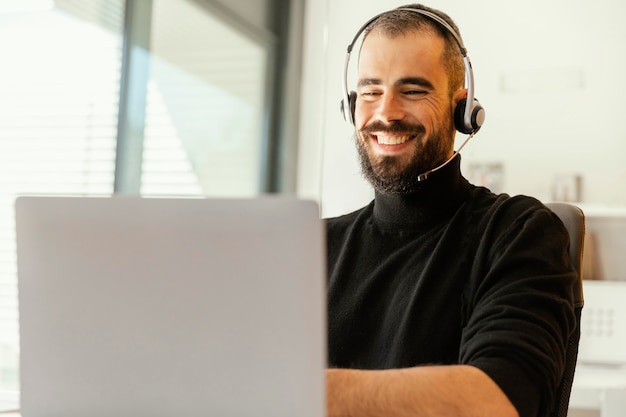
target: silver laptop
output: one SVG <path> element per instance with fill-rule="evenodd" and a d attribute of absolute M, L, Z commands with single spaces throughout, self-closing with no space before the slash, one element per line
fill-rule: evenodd
<path fill-rule="evenodd" d="M 21 413 L 23 417 L 60 416 L 68 417 L 157 416 L 286 416 L 319 417 L 324 416 L 324 369 L 326 361 L 324 234 L 316 203 L 279 197 L 252 199 L 153 199 L 130 197 L 20 197 L 16 202 L 16 216 L 21 337 Z"/>

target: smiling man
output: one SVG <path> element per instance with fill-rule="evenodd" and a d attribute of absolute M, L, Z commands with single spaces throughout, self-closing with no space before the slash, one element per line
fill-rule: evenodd
<path fill-rule="evenodd" d="M 357 88 L 347 104 L 353 111 L 347 118 L 355 124 L 355 139 L 364 175 L 376 191 L 372 203 L 353 213 L 327 220 L 328 244 L 328 276 L 329 368 L 327 372 L 327 416 L 421 416 L 548 417 L 564 367 L 566 343 L 575 326 L 572 289 L 576 274 L 569 262 L 567 233 L 559 219 L 535 198 L 497 194 L 469 183 L 460 173 L 460 155 L 453 150 L 456 130 L 467 133 L 463 109 L 473 102 L 464 83 L 467 69 L 455 24 L 442 12 L 414 4 L 381 14 L 363 28 L 364 38 L 359 55 Z M 480 122 L 468 128 L 474 134 Z"/>
<path fill-rule="evenodd" d="M 389 192 L 406 192 L 414 190 L 418 185 L 415 179 L 420 174 L 447 160 L 453 154 L 454 134 L 454 124 L 451 115 L 457 102 L 464 97 L 462 78 L 450 86 L 447 73 L 444 69 L 445 62 L 441 56 L 445 48 L 445 41 L 431 29 L 429 34 L 413 31 L 391 37 L 379 34 L 371 34 L 365 39 L 359 61 L 360 74 L 358 88 L 356 122 L 359 129 L 357 143 L 364 174 L 377 190 Z M 462 66 L 455 71 L 463 71 Z"/>

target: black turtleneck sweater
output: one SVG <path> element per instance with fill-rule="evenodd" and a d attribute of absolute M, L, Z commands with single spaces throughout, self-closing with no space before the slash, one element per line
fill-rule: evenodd
<path fill-rule="evenodd" d="M 469 364 L 484 370 L 504 391 L 523 417 L 544 416 L 552 402 L 564 367 L 567 340 L 575 325 L 571 288 L 575 278 L 567 253 L 567 232 L 559 219 L 537 200 L 524 196 L 495 195 L 485 188 L 473 186 L 460 175 L 460 157 L 424 181 L 420 190 L 411 196 L 377 194 L 369 205 L 353 213 L 327 220 L 328 262 L 329 366 L 364 369 L 388 369 L 433 364 Z"/>

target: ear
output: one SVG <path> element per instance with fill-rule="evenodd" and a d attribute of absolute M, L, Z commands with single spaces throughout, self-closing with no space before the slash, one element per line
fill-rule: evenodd
<path fill-rule="evenodd" d="M 452 123 L 456 130 L 458 130 L 458 115 L 459 111 L 464 112 L 464 104 L 466 101 L 468 95 L 468 91 L 465 87 L 461 87 L 452 94 L 452 98 L 450 104 L 450 112 L 452 120 Z"/>
<path fill-rule="evenodd" d="M 468 94 L 468 89 L 463 87 L 458 89 L 453 93 L 452 98 L 453 109 L 455 109 L 460 101 L 467 98 Z"/>

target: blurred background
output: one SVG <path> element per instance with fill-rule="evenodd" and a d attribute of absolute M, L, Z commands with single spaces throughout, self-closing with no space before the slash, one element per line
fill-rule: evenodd
<path fill-rule="evenodd" d="M 617 0 L 600 0 L 592 5 L 578 0 L 530 0 L 525 2 L 485 0 L 432 0 L 424 3 L 448 13 L 458 24 L 474 68 L 476 96 L 486 109 L 486 120 L 483 128 L 463 151 L 462 166 L 464 174 L 476 183 L 488 185 L 496 192 L 533 195 L 543 200 L 559 199 L 612 207 L 626 205 L 626 164 L 620 162 L 626 149 L 626 127 L 621 121 L 625 106 L 620 98 L 626 93 L 626 78 L 622 74 L 626 61 L 626 27 L 620 22 L 626 14 L 626 4 Z M 300 144 L 307 149 L 300 161 L 299 191 L 310 196 L 321 196 L 324 214 L 333 215 L 359 207 L 371 198 L 371 190 L 361 179 L 352 139 L 352 128 L 339 117 L 338 104 L 341 97 L 342 73 L 347 46 L 360 26 L 374 14 L 408 3 L 401 0 L 363 0 L 358 3 L 348 0 L 307 2 L 304 53 L 304 76 Z M 356 66 L 351 66 L 350 74 L 356 74 Z M 457 143 L 466 136 L 457 134 Z M 317 169 L 319 175 L 307 175 Z"/>
<path fill-rule="evenodd" d="M 296 148 L 298 95 L 286 93 L 298 88 L 304 2 L 284 0 L 229 0 L 227 5 L 216 1 L 172 0 L 0 0 L 0 222 L 0 388 L 18 389 L 18 348 L 19 344 L 13 202 L 17 194 L 56 194 L 89 195 L 136 194 L 159 196 L 215 196 L 248 197 L 268 192 L 295 191 Z M 279 114 L 290 114 L 288 119 L 279 119 Z"/>

